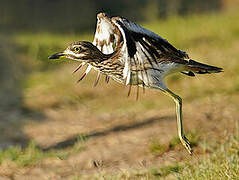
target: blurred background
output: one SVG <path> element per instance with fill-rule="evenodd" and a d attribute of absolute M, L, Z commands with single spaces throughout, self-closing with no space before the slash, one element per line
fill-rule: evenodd
<path fill-rule="evenodd" d="M 129 1 L 125 0 L 121 1 L 112 1 L 108 0 L 96 1 L 77 1 L 71 0 L 67 1 L 63 0 L 53 0 L 55 1 L 42 0 L 38 1 L 24 0 L 20 2 L 10 1 L 3 1 L 0 8 L 1 12 L 1 29 L 9 31 L 26 31 L 37 32 L 41 31 L 52 32 L 58 32 L 60 33 L 65 32 L 70 33 L 68 32 L 93 31 L 96 19 L 95 14 L 102 11 L 114 15 L 126 16 L 135 21 L 143 21 L 162 18 L 165 18 L 171 15 L 183 15 L 201 13 L 212 11 L 218 11 L 224 9 L 228 0 L 211 0 L 207 2 L 202 2 L 198 0 L 191 1 L 181 0 L 180 1 L 174 0 L 167 1 L 163 0 L 156 1 L 154 0 L 135 0 Z"/>
<path fill-rule="evenodd" d="M 218 144 L 228 141 L 227 137 L 238 133 L 239 74 L 239 52 L 239 0 L 211 0 L 207 1 L 195 0 L 118 0 L 114 1 L 106 0 L 97 1 L 93 0 L 86 1 L 64 0 L 29 0 L 13 1 L 1 0 L 0 13 L 0 147 L 0 175 L 8 177 L 42 177 L 48 174 L 61 178 L 81 175 L 81 170 L 94 172 L 95 161 L 104 162 L 103 169 L 108 172 L 116 168 L 125 168 L 137 166 L 139 161 L 146 162 L 152 166 L 165 163 L 165 159 L 172 163 L 185 160 L 186 153 L 177 139 L 177 134 L 174 103 L 160 92 L 149 90 L 140 93 L 140 98 L 136 102 L 134 90 L 127 99 L 127 88 L 112 81 L 108 84 L 102 79 L 96 88 L 92 87 L 96 76 L 95 72 L 91 72 L 81 83 L 75 83 L 81 74 L 70 74 L 78 64 L 69 60 L 51 61 L 46 57 L 64 49 L 69 43 L 80 40 L 92 41 L 94 36 L 96 21 L 96 13 L 105 12 L 112 16 L 119 15 L 136 22 L 160 35 L 165 38 L 176 47 L 187 52 L 192 59 L 225 68 L 225 73 L 201 76 L 193 78 L 177 74 L 170 76 L 167 80 L 169 87 L 184 99 L 184 119 L 185 129 L 198 154 L 214 152 Z M 17 175 L 18 170 L 27 167 L 28 171 Z"/>

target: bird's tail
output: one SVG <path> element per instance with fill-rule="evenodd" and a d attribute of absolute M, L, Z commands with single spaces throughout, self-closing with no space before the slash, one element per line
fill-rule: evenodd
<path fill-rule="evenodd" d="M 221 68 L 209 65 L 197 62 L 193 60 L 189 60 L 187 64 L 186 65 L 186 69 L 188 72 L 189 73 L 182 72 L 190 76 L 190 74 L 193 75 L 195 75 L 192 73 L 203 74 L 218 73 L 223 71 L 223 69 Z"/>

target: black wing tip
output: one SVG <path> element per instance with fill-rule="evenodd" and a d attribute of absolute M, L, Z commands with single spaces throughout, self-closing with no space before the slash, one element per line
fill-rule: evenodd
<path fill-rule="evenodd" d="M 191 59 L 188 62 L 188 66 L 192 68 L 198 68 L 202 69 L 197 72 L 197 73 L 201 74 L 208 73 L 215 73 L 224 72 L 223 68 L 210 65 L 205 64 L 195 61 Z"/>

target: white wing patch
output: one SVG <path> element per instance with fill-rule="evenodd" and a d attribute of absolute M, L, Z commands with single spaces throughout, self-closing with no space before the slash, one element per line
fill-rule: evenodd
<path fill-rule="evenodd" d="M 113 52 L 113 42 L 110 41 L 110 36 L 113 34 L 112 25 L 103 19 L 98 19 L 97 24 L 97 26 L 95 36 L 93 43 L 99 50 L 106 54 L 114 53 Z"/>
<path fill-rule="evenodd" d="M 95 35 L 93 42 L 94 45 L 101 51 L 105 54 L 109 54 L 114 52 L 114 46 L 120 39 L 120 34 L 117 34 L 117 29 L 110 19 L 107 15 L 103 13 L 99 13 L 97 16 L 97 25 Z"/>

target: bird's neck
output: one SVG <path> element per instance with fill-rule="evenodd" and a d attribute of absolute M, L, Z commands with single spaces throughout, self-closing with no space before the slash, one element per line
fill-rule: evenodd
<path fill-rule="evenodd" d="M 91 60 L 88 61 L 89 64 L 95 68 L 95 69 L 103 74 L 108 75 L 106 76 L 110 77 L 118 82 L 123 83 L 123 71 L 124 67 L 120 61 L 120 51 L 116 49 L 113 53 L 109 54 L 105 54 L 101 52 L 101 51 L 97 49 L 96 52 L 93 53 L 91 57 Z"/>
<path fill-rule="evenodd" d="M 112 53 L 108 54 L 105 54 L 101 52 L 97 47 L 94 52 L 91 55 L 91 59 L 89 61 L 90 65 L 92 63 L 104 63 L 104 62 L 109 60 L 110 61 L 114 60 L 112 59 L 117 59 L 114 57 L 117 57 L 118 52 L 117 50 Z"/>

